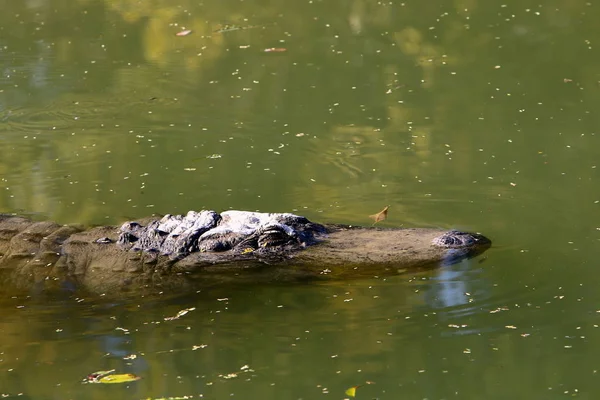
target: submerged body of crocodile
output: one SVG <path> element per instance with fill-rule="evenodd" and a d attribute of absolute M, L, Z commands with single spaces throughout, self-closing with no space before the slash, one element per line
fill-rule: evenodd
<path fill-rule="evenodd" d="M 317 224 L 297 215 L 228 211 L 219 214 L 213 211 L 190 212 L 185 216 L 166 216 L 160 219 L 152 218 L 124 224 L 120 227 L 98 227 L 85 230 L 49 222 L 35 222 L 21 217 L 0 215 L 0 278 L 3 285 L 29 286 L 33 284 L 60 285 L 69 282 L 95 292 L 104 292 L 125 289 L 158 288 L 190 288 L 203 283 L 218 282 L 235 278 L 286 280 L 329 277 L 373 276 L 416 268 L 430 268 L 437 265 L 453 263 L 479 254 L 491 246 L 490 240 L 478 234 L 430 229 L 386 229 Z"/>

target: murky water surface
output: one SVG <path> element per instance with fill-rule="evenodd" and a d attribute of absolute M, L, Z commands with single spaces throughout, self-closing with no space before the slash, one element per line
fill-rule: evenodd
<path fill-rule="evenodd" d="M 254 399 L 347 398 L 346 389 L 358 385 L 357 399 L 522 399 L 596 398 L 600 365 L 599 218 L 600 190 L 598 185 L 600 81 L 598 44 L 600 4 L 586 1 L 432 1 L 426 2 L 326 1 L 69 1 L 0 1 L 0 209 L 65 223 L 112 224 L 153 213 L 184 213 L 191 209 L 293 211 L 321 222 L 369 224 L 368 216 L 390 204 L 389 218 L 381 226 L 455 227 L 483 232 L 495 242 L 485 256 L 432 272 L 322 284 L 217 286 L 185 295 L 167 293 L 141 298 L 95 298 L 84 294 L 10 293 L 0 299 L 0 396 L 10 398 L 43 399 L 233 398 Z M 125 384 L 81 384 L 88 373 L 110 370 L 138 375 L 143 379 Z"/>

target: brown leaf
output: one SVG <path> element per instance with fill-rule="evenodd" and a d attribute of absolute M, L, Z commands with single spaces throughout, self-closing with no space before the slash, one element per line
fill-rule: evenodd
<path fill-rule="evenodd" d="M 387 218 L 388 210 L 390 206 L 388 205 L 381 211 L 375 214 L 369 216 L 372 220 L 373 218 L 375 222 L 372 224 L 374 225 L 379 222 L 384 220 Z"/>

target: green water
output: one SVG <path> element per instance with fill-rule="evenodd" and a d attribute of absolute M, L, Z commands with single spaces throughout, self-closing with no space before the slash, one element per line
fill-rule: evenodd
<path fill-rule="evenodd" d="M 0 298 L 0 395 L 11 399 L 136 399 L 169 397 L 267 399 L 348 398 L 344 390 L 357 385 L 356 399 L 595 399 L 599 392 L 600 302 L 598 262 L 600 189 L 598 185 L 600 81 L 598 3 L 582 1 L 346 1 L 171 1 L 4 1 L 0 15 L 0 211 L 23 213 L 64 223 L 113 224 L 154 213 L 184 213 L 191 209 L 293 211 L 320 222 L 370 224 L 368 216 L 390 204 L 389 218 L 381 226 L 454 227 L 482 232 L 495 242 L 485 256 L 429 273 L 323 284 L 226 286 L 184 295 L 165 293 L 150 298 L 100 299 L 66 293 L 59 298 L 35 291 Z M 143 377 L 135 383 L 109 385 L 80 383 L 91 372 L 110 369 Z M 189 309 L 180 319 L 164 320 Z M 175 34 L 191 28 L 187 37 Z"/>

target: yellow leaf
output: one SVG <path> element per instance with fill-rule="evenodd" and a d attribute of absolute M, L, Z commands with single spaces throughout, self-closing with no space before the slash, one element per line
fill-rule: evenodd
<path fill-rule="evenodd" d="M 107 375 L 102 377 L 98 379 L 98 383 L 105 383 L 109 384 L 118 383 L 123 383 L 135 381 L 136 381 L 142 378 L 138 376 L 133 374 L 115 374 L 111 375 Z"/>
<path fill-rule="evenodd" d="M 360 385 L 356 386 L 355 386 L 348 388 L 345 392 L 345 394 L 351 397 L 355 397 L 356 393 L 356 389 L 360 387 Z"/>

